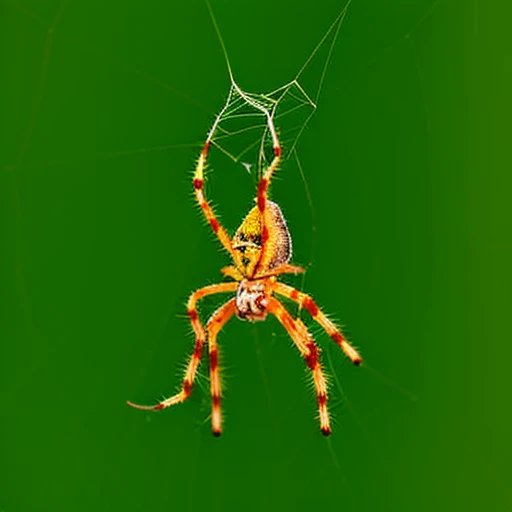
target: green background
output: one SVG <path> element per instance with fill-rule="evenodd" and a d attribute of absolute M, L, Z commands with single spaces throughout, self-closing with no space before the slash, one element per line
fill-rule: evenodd
<path fill-rule="evenodd" d="M 0 511 L 296 510 L 510 510 L 509 327 L 511 238 L 510 186 L 511 52 L 507 14 L 498 3 L 463 0 L 353 0 L 334 50 L 317 111 L 297 146 L 311 200 L 293 159 L 283 165 L 272 196 L 282 206 L 294 238 L 295 262 L 310 266 L 305 280 L 295 280 L 329 313 L 342 322 L 367 361 L 355 369 L 314 326 L 329 373 L 339 377 L 344 392 L 332 381 L 333 436 L 326 440 L 319 433 L 314 402 L 303 363 L 275 319 L 255 325 L 232 320 L 220 336 L 225 386 L 225 431 L 220 440 L 210 436 L 208 382 L 203 376 L 187 404 L 152 415 L 127 408 L 125 400 L 147 403 L 173 392 L 193 344 L 183 305 L 192 289 L 220 280 L 219 268 L 229 262 L 194 207 L 190 177 L 201 142 L 226 96 L 229 83 L 222 53 L 204 2 L 49 2 L 23 0 L 1 2 L 1 130 L 2 270 Z M 300 2 L 288 0 L 218 1 L 212 4 L 238 80 L 249 91 L 268 91 L 292 79 L 343 6 L 338 1 Z M 233 230 L 252 203 L 254 179 L 234 164 L 212 169 L 207 188 L 228 229 Z M 211 299 L 200 311 L 205 315 L 218 303 Z"/>

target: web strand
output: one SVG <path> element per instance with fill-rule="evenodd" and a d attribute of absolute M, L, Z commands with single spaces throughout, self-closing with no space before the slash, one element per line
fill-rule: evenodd
<path fill-rule="evenodd" d="M 305 61 L 293 80 L 268 93 L 250 93 L 242 89 L 235 79 L 227 50 L 218 24 L 209 1 L 205 1 L 223 53 L 230 83 L 230 87 L 225 105 L 216 117 L 207 135 L 206 145 L 212 144 L 235 163 L 241 163 L 247 171 L 256 163 L 258 176 L 262 175 L 276 151 L 283 151 L 282 160 L 286 160 L 295 149 L 299 139 L 315 111 L 342 22 L 345 18 L 351 0 L 347 3 Z M 322 63 L 314 97 L 309 94 L 300 82 L 302 74 L 310 66 L 320 50 L 328 43 L 327 55 Z M 253 132 L 251 138 L 240 138 L 241 142 L 235 141 L 235 136 L 246 136 Z M 232 150 L 231 145 L 237 148 Z M 275 126 L 278 119 L 279 125 Z"/>

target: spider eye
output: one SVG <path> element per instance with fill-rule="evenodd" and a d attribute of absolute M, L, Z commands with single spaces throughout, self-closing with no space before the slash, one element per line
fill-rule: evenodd
<path fill-rule="evenodd" d="M 237 247 L 237 250 L 242 254 L 244 254 L 246 250 L 246 246 L 244 245 Z"/>

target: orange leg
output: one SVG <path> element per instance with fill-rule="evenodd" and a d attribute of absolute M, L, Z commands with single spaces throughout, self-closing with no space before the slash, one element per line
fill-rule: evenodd
<path fill-rule="evenodd" d="M 199 158 L 195 171 L 193 179 L 193 184 L 197 201 L 210 225 L 224 247 L 230 254 L 233 258 L 233 250 L 231 240 L 225 229 L 221 226 L 205 196 L 203 188 L 204 184 L 204 168 L 205 168 L 208 151 L 210 144 L 210 139 L 208 139 L 204 146 Z"/>
<path fill-rule="evenodd" d="M 219 363 L 217 337 L 218 333 L 229 319 L 236 313 L 236 299 L 233 298 L 216 310 L 207 322 L 210 365 L 210 383 L 212 406 L 212 431 L 215 436 L 220 436 L 222 431 L 221 400 L 221 387 L 219 371 Z"/>
<path fill-rule="evenodd" d="M 302 267 L 285 263 L 284 263 L 263 273 L 259 273 L 257 276 L 258 280 L 260 278 L 276 276 L 289 273 L 296 275 L 305 271 Z"/>
<path fill-rule="evenodd" d="M 258 279 L 271 277 L 289 273 L 296 275 L 305 271 L 304 268 L 297 266 L 285 263 L 271 269 L 264 273 L 259 273 L 257 276 Z M 221 269 L 221 272 L 224 276 L 233 278 L 237 281 L 244 279 L 244 275 L 239 271 L 237 267 L 233 266 L 226 266 Z"/>
<path fill-rule="evenodd" d="M 274 314 L 287 331 L 304 358 L 312 373 L 316 392 L 319 411 L 320 425 L 322 433 L 327 436 L 331 434 L 330 421 L 327 406 L 328 393 L 327 388 L 327 384 L 319 359 L 319 351 L 311 336 L 303 322 L 299 319 L 293 319 L 287 310 L 276 298 L 269 297 L 267 309 L 270 313 Z"/>
<path fill-rule="evenodd" d="M 140 410 L 158 410 L 175 405 L 184 401 L 190 396 L 195 377 L 202 355 L 203 344 L 206 338 L 205 331 L 198 317 L 196 306 L 197 301 L 208 295 L 219 293 L 236 291 L 238 283 L 234 282 L 210 285 L 202 288 L 191 294 L 187 304 L 187 310 L 196 338 L 194 351 L 188 364 L 180 391 L 172 397 L 166 399 L 155 405 L 151 406 L 138 405 L 128 401 L 128 405 Z"/>
<path fill-rule="evenodd" d="M 274 157 L 270 164 L 266 169 L 258 184 L 257 197 L 257 204 L 262 220 L 261 243 L 261 251 L 258 263 L 256 267 L 256 275 L 263 268 L 265 268 L 268 258 L 268 254 L 267 242 L 269 238 L 269 232 L 268 227 L 271 221 L 267 210 L 268 190 L 271 178 L 277 169 L 280 163 L 282 150 L 273 122 L 272 117 L 266 112 L 268 128 L 272 138 L 273 145 Z"/>
<path fill-rule="evenodd" d="M 225 277 L 230 277 L 237 281 L 241 281 L 244 277 L 242 273 L 239 271 L 237 267 L 231 265 L 229 266 L 223 267 L 221 270 L 222 275 L 227 276 Z"/>
<path fill-rule="evenodd" d="M 325 330 L 331 338 L 344 352 L 349 359 L 356 365 L 362 364 L 362 358 L 356 349 L 348 342 L 344 336 L 335 325 L 318 307 L 314 300 L 310 296 L 299 291 L 292 287 L 282 283 L 277 282 L 274 287 L 274 291 L 278 294 L 285 296 L 298 303 L 307 310 L 314 320 L 318 322 Z"/>

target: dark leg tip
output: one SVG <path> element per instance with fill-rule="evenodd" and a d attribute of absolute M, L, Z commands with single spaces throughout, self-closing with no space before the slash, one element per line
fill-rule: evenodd
<path fill-rule="evenodd" d="M 325 428 L 321 428 L 321 431 L 324 436 L 327 437 L 331 435 L 331 429 L 327 427 L 323 427 Z"/>
<path fill-rule="evenodd" d="M 215 431 L 212 431 L 214 437 L 218 437 L 217 438 L 221 436 L 221 431 L 213 430 Z"/>

